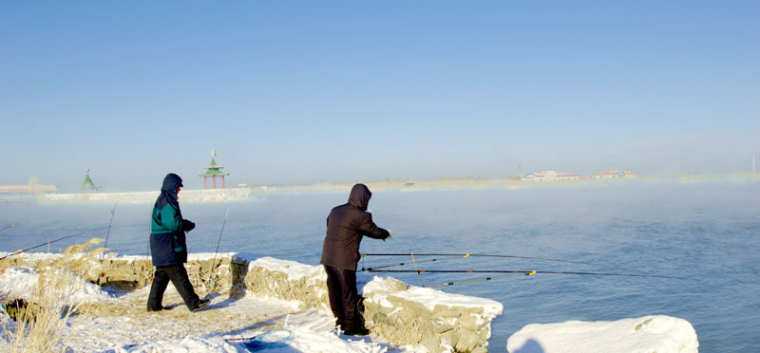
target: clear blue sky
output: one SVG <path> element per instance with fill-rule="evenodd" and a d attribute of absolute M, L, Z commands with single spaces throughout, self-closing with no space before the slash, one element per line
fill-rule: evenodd
<path fill-rule="evenodd" d="M 586 1 L 310 1 L 179 2 L 165 1 L 3 1 L 0 5 L 0 124 L 2 153 L 0 184 L 25 183 L 31 175 L 65 189 L 76 189 L 89 168 L 96 182 L 111 190 L 157 188 L 166 172 L 174 171 L 186 178 L 186 186 L 198 187 L 212 147 L 218 149 L 217 161 L 231 173 L 229 183 L 262 184 L 471 176 L 502 177 L 548 168 L 589 174 L 608 169 L 629 168 L 642 174 L 749 171 L 752 153 L 760 151 L 760 2 L 644 1 L 640 2 Z"/>

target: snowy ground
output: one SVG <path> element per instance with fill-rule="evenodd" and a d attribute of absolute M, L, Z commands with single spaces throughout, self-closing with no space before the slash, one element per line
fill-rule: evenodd
<path fill-rule="evenodd" d="M 169 352 L 173 353 L 198 352 L 356 352 L 371 353 L 408 352 L 414 350 L 393 347 L 376 341 L 373 337 L 360 338 L 343 335 L 333 329 L 333 318 L 327 313 L 313 310 L 298 311 L 298 303 L 247 295 L 239 299 L 232 299 L 218 295 L 213 297 L 211 305 L 204 311 L 193 313 L 187 310 L 174 288 L 170 285 L 164 299 L 164 305 L 173 308 L 159 312 L 146 313 L 147 288 L 127 293 L 109 292 L 95 288 L 83 282 L 76 295 L 79 306 L 77 312 L 69 318 L 62 339 L 63 345 L 76 352 Z M 27 293 L 36 285 L 38 274 L 30 269 L 11 268 L 6 270 L 0 278 L 0 293 L 7 297 Z M 3 325 L 12 329 L 13 325 L 6 315 L 2 315 Z"/>
<path fill-rule="evenodd" d="M 67 320 L 61 336 L 61 346 L 51 351 L 115 353 L 140 352 L 194 353 L 209 352 L 241 353 L 248 352 L 289 353 L 300 352 L 317 353 L 326 352 L 396 353 L 426 351 L 418 347 L 395 347 L 374 336 L 360 338 L 344 335 L 333 328 L 333 318 L 329 313 L 315 310 L 299 310 L 299 302 L 259 297 L 248 295 L 235 299 L 219 295 L 211 296 L 211 306 L 200 312 L 192 313 L 185 307 L 173 286 L 168 286 L 163 305 L 171 308 L 160 312 L 146 312 L 148 288 L 125 292 L 105 289 L 75 277 L 62 292 L 68 293 L 61 301 L 76 307 L 76 311 Z M 513 353 L 544 353 L 567 352 L 568 346 L 575 352 L 697 353 L 699 344 L 695 330 L 687 320 L 662 315 L 631 319 L 589 322 L 571 321 L 561 323 L 528 325 L 510 337 L 507 343 L 507 351 Z M 14 267 L 3 270 L 0 274 L 0 299 L 28 298 L 38 284 L 39 274 L 35 269 Z M 4 330 L 14 330 L 15 324 L 3 313 L 0 317 L 0 327 Z M 5 332 L 0 337 L 0 351 L 12 351 Z M 403 296 L 414 296 L 417 292 L 407 290 Z M 371 282 L 378 286 L 381 281 Z M 268 263 L 276 263 L 271 258 Z"/>

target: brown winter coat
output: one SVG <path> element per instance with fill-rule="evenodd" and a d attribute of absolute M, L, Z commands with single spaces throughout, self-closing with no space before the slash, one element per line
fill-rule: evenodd
<path fill-rule="evenodd" d="M 336 207 L 332 209 L 327 219 L 327 229 L 322 251 L 321 264 L 331 266 L 339 269 L 356 271 L 357 264 L 360 258 L 359 247 L 363 235 L 378 239 L 386 239 L 389 235 L 388 231 L 377 226 L 372 220 L 371 214 L 366 211 L 372 193 L 364 184 L 356 184 L 352 189 L 347 203 Z"/>

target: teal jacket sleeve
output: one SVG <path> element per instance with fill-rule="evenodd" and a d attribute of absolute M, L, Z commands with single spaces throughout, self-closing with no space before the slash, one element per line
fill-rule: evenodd
<path fill-rule="evenodd" d="M 173 233 L 179 230 L 183 230 L 183 220 L 180 218 L 176 208 L 168 204 L 163 207 L 164 208 L 158 209 L 154 207 L 152 217 L 151 232 L 155 234 L 162 234 Z"/>
<path fill-rule="evenodd" d="M 166 204 L 160 211 L 161 217 L 160 215 L 161 223 L 162 227 L 169 232 L 174 232 L 178 230 L 182 225 L 182 219 L 178 215 L 175 208 L 169 204 Z"/>

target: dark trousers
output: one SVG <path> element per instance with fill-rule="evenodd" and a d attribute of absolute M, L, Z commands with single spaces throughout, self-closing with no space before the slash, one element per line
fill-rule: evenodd
<path fill-rule="evenodd" d="M 147 304 L 149 310 L 161 310 L 163 295 L 170 280 L 183 299 L 186 306 L 190 309 L 197 307 L 199 303 L 199 298 L 195 292 L 189 278 L 183 263 L 178 265 L 162 266 L 157 266 L 151 288 Z"/>
<path fill-rule="evenodd" d="M 327 274 L 327 283 L 329 298 L 331 309 L 336 319 L 337 324 L 344 330 L 349 330 L 356 328 L 363 327 L 363 321 L 360 310 L 358 308 L 359 295 L 356 286 L 356 275 L 355 271 L 349 270 L 343 270 L 327 265 L 323 265 Z"/>

